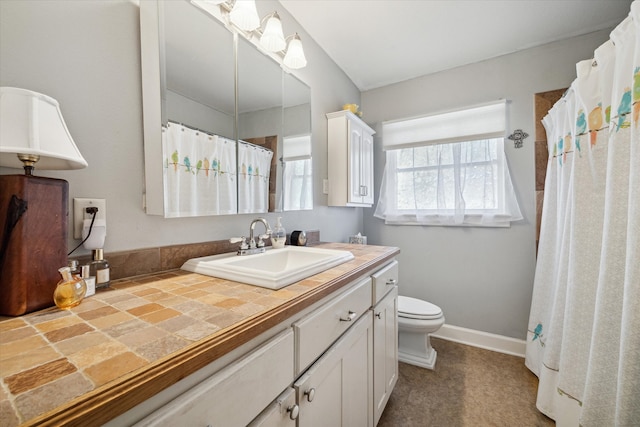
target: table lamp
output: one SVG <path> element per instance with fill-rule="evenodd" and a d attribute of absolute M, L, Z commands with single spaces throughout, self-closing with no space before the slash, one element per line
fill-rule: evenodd
<path fill-rule="evenodd" d="M 58 269 L 67 264 L 68 203 L 68 182 L 64 180 L 34 176 L 34 168 L 47 170 L 83 169 L 87 164 L 74 142 L 66 126 L 57 101 L 51 97 L 25 89 L 9 87 L 0 87 L 0 166 L 12 168 L 23 168 L 25 173 L 20 175 L 0 175 L 0 296 L 0 315 L 17 316 L 54 305 L 53 294 L 59 278 Z"/>

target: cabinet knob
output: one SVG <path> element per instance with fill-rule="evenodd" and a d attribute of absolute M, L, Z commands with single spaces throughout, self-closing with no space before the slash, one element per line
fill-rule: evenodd
<path fill-rule="evenodd" d="M 350 310 L 348 311 L 348 315 L 346 318 L 340 317 L 340 321 L 350 322 L 354 320 L 357 316 L 357 313 Z"/>
<path fill-rule="evenodd" d="M 379 312 L 374 315 L 379 319 L 383 318 L 382 317 L 382 312 Z"/>
<path fill-rule="evenodd" d="M 396 284 L 397 282 L 397 280 L 393 278 L 391 278 L 387 280 L 386 284 L 390 286 L 392 286 Z"/>
<path fill-rule="evenodd" d="M 289 417 L 291 420 L 295 420 L 298 418 L 299 414 L 299 406 L 296 404 L 293 405 L 287 408 L 287 412 L 289 413 Z"/>
<path fill-rule="evenodd" d="M 304 392 L 304 394 L 306 397 L 308 402 L 312 402 L 314 398 L 315 394 L 315 388 L 312 388 Z"/>

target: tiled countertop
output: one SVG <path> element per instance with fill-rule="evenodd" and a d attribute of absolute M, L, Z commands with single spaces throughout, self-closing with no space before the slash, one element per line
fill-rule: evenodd
<path fill-rule="evenodd" d="M 67 311 L 52 308 L 14 318 L 0 318 L 0 425 L 4 427 L 19 425 L 99 425 L 141 402 L 226 353 L 236 348 L 397 255 L 398 248 L 328 243 L 320 247 L 349 250 L 356 256 L 353 260 L 279 290 L 272 290 L 177 270 L 114 281 L 110 288 L 84 300 L 79 306 Z"/>

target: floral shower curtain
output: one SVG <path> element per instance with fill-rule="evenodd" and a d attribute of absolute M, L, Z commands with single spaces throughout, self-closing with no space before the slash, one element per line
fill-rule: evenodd
<path fill-rule="evenodd" d="M 577 78 L 563 97 L 550 111 L 543 121 L 547 133 L 549 150 L 541 233 L 529 326 L 525 364 L 540 378 L 537 406 L 544 413 L 557 421 L 557 425 L 587 426 L 640 426 L 640 40 L 640 4 L 636 0 L 631 6 L 631 13 L 611 34 L 611 39 L 597 49 L 593 59 L 577 63 Z"/>
<path fill-rule="evenodd" d="M 175 123 L 169 122 L 167 127 L 163 129 L 164 174 L 165 182 L 165 213 L 167 217 L 231 214 L 237 213 L 236 178 L 236 146 L 235 141 L 216 135 L 212 135 Z"/>

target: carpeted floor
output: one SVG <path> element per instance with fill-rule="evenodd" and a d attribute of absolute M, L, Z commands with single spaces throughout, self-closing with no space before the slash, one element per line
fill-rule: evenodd
<path fill-rule="evenodd" d="M 538 379 L 524 366 L 524 359 L 440 339 L 432 338 L 431 343 L 438 353 L 436 366 L 434 371 L 400 363 L 398 381 L 380 421 L 378 427 L 459 427 L 512 426 L 531 427 L 554 426 L 554 422 L 539 412 L 535 407 Z"/>

